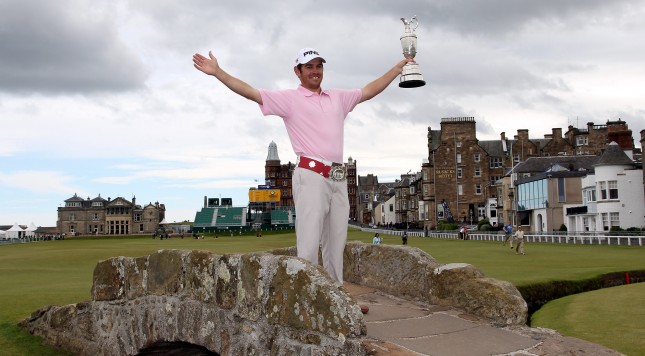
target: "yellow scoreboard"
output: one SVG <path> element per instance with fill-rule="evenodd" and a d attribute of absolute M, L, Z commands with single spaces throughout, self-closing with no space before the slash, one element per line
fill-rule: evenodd
<path fill-rule="evenodd" d="M 280 189 L 250 189 L 249 192 L 249 200 L 251 203 L 268 202 L 280 202 Z"/>

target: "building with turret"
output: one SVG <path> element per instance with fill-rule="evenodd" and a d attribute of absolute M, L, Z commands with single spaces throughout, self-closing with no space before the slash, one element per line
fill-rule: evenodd
<path fill-rule="evenodd" d="M 295 163 L 290 162 L 282 164 L 278 154 L 277 144 L 273 141 L 269 144 L 267 158 L 265 164 L 265 186 L 270 189 L 280 189 L 280 203 L 274 205 L 277 207 L 293 207 L 294 205 L 292 186 L 292 178 L 295 167 Z M 348 198 L 350 206 L 349 220 L 357 221 L 357 164 L 355 160 L 349 157 L 348 161 L 344 163 L 347 173 Z"/>

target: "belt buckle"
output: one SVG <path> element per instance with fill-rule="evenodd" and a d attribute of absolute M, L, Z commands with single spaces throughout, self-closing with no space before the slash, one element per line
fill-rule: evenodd
<path fill-rule="evenodd" d="M 340 182 L 346 179 L 346 174 L 345 167 L 341 165 L 332 165 L 331 168 L 329 172 L 329 176 L 333 181 Z"/>

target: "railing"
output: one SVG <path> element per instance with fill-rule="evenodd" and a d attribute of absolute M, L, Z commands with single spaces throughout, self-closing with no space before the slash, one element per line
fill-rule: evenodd
<path fill-rule="evenodd" d="M 553 234 L 537 233 L 525 233 L 524 240 L 527 243 L 560 243 L 571 244 L 594 245 L 613 245 L 636 246 L 645 246 L 645 236 L 637 235 L 624 235 L 582 234 L 567 234 L 557 233 Z M 459 239 L 459 233 L 456 231 L 407 231 L 408 236 L 450 239 Z M 470 240 L 487 241 L 494 241 L 503 242 L 506 236 L 501 232 L 491 232 L 469 231 L 466 238 Z M 389 235 L 401 236 L 405 230 L 395 230 L 375 228 L 361 228 L 361 231 Z"/>
<path fill-rule="evenodd" d="M 361 228 L 361 231 L 366 232 L 370 232 L 388 235 L 402 236 L 404 232 L 407 232 L 405 230 L 401 230 L 372 228 Z M 420 237 L 424 237 L 424 231 L 413 230 L 413 231 L 408 230 L 407 233 L 408 237 L 413 237 L 411 236 Z"/>

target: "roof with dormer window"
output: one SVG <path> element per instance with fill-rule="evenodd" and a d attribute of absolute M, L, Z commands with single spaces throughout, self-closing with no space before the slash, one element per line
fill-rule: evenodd
<path fill-rule="evenodd" d="M 64 201 L 67 202 L 81 202 L 84 200 L 81 198 L 75 193 L 74 196 Z"/>

